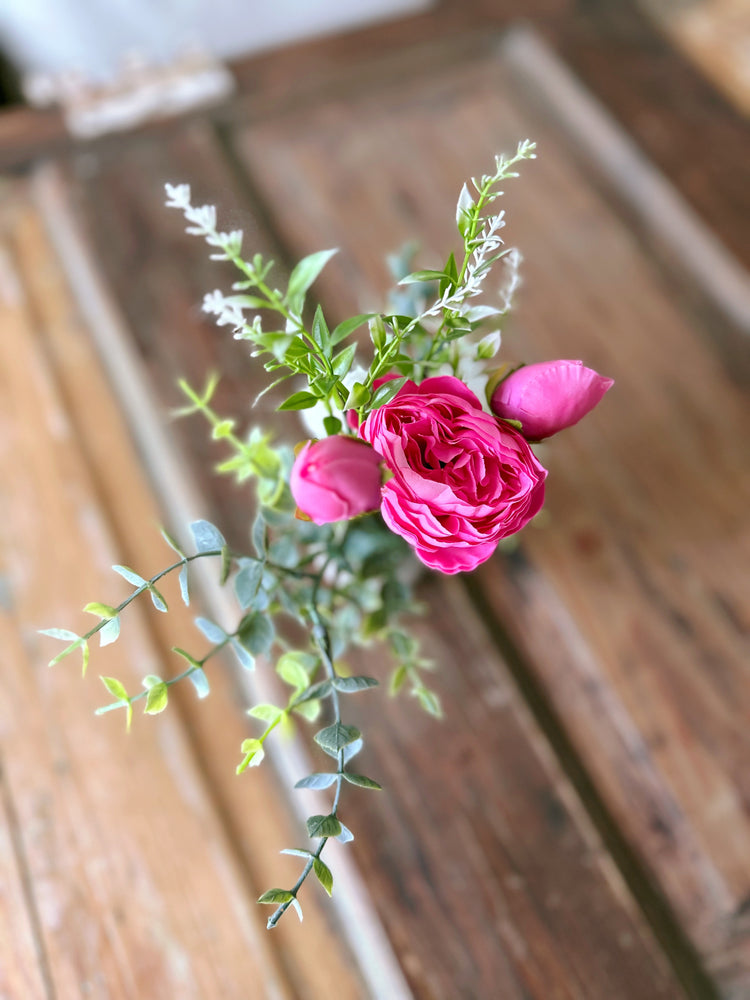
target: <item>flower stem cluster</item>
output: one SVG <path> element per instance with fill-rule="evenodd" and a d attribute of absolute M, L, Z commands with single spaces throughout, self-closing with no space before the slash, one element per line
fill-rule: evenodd
<path fill-rule="evenodd" d="M 169 610 L 157 584 L 167 574 L 178 573 L 181 601 L 190 605 L 190 568 L 197 559 L 216 560 L 220 584 L 233 587 L 240 613 L 231 632 L 203 616 L 194 621 L 210 648 L 200 656 L 174 646 L 186 668 L 167 679 L 148 674 L 135 694 L 117 677 L 100 678 L 113 699 L 98 712 L 124 709 L 128 728 L 137 702 L 149 716 L 165 710 L 172 685 L 189 679 L 200 698 L 209 693 L 208 662 L 231 650 L 242 669 L 253 670 L 258 660 L 273 666 L 287 693 L 281 704 L 261 703 L 250 708 L 251 725 L 263 728 L 241 742 L 238 775 L 261 763 L 276 741 L 274 735 L 322 718 L 312 740 L 331 761 L 330 768 L 300 777 L 297 787 L 334 792 L 329 810 L 306 819 L 312 847 L 283 850 L 305 862 L 291 889 L 270 888 L 259 901 L 276 907 L 267 924 L 272 928 L 291 906 L 302 916 L 298 893 L 311 873 L 330 895 L 334 877 L 321 856 L 330 838 L 350 842 L 354 837 L 341 818 L 344 786 L 378 790 L 378 782 L 349 768 L 364 744 L 361 732 L 345 721 L 344 698 L 376 687 L 378 678 L 351 674 L 344 658 L 353 646 L 381 641 L 394 661 L 389 690 L 394 694 L 406 686 L 429 714 L 441 715 L 440 699 L 424 682 L 425 661 L 405 622 L 420 610 L 412 593 L 413 552 L 426 567 L 448 574 L 470 570 L 491 556 L 500 540 L 522 529 L 542 507 L 546 473 L 529 444 L 574 424 L 598 402 L 613 383 L 575 361 L 554 361 L 491 375 L 486 366 L 500 346 L 499 320 L 509 310 L 518 282 L 519 253 L 503 244 L 504 213 L 492 208 L 520 162 L 534 158 L 535 144 L 525 141 L 511 157 L 496 157 L 494 171 L 462 187 L 455 216 L 461 247 L 438 269 L 410 270 L 411 251 L 397 259 L 398 305 L 381 314 L 359 314 L 331 328 L 320 305 L 308 309 L 306 294 L 336 251 L 328 249 L 303 258 L 280 289 L 273 281 L 273 261 L 242 257 L 243 233 L 219 231 L 214 206 L 193 206 L 188 185 L 167 186 L 168 205 L 184 213 L 189 233 L 206 239 L 213 259 L 231 262 L 241 275 L 228 296 L 217 290 L 204 297 L 204 309 L 249 344 L 269 375 L 269 391 L 293 378 L 297 381 L 276 409 L 307 411 L 319 429 L 294 452 L 258 428 L 239 435 L 234 421 L 212 407 L 217 378 L 211 376 L 202 392 L 180 381 L 187 402 L 180 415 L 202 415 L 214 439 L 230 451 L 217 470 L 256 485 L 250 552 L 230 550 L 220 530 L 206 520 L 193 523 L 190 555 L 170 534 L 163 537 L 179 558 L 149 580 L 124 565 L 112 567 L 134 589 L 117 605 L 94 602 L 84 607 L 98 622 L 82 634 L 61 628 L 44 633 L 67 644 L 52 665 L 80 648 L 85 671 L 93 636 L 105 647 L 119 638 L 121 615 L 136 598 L 147 593 L 158 612 Z M 506 272 L 496 302 L 478 302 L 494 266 L 502 262 Z M 369 330 L 367 357 L 357 332 Z"/>

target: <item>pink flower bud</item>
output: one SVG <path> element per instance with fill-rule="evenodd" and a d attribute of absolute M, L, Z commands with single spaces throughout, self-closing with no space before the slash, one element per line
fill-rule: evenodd
<path fill-rule="evenodd" d="M 354 438 L 336 435 L 313 442 L 309 440 L 298 454 L 292 469 L 290 479 L 291 492 L 300 510 L 318 525 L 350 518 L 379 508 L 381 501 L 381 458 L 370 446 Z"/>
<path fill-rule="evenodd" d="M 493 391 L 490 402 L 491 409 L 498 417 L 520 421 L 524 437 L 532 441 L 539 441 L 575 424 L 595 407 L 614 382 L 583 365 L 581 361 L 558 360 L 528 365 L 518 369 L 501 382 Z"/>

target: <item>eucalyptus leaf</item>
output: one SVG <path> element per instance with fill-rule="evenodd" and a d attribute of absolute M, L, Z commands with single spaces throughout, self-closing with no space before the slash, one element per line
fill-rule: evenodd
<path fill-rule="evenodd" d="M 197 551 L 200 553 L 215 551 L 220 551 L 226 546 L 226 542 L 221 532 L 211 523 L 205 520 L 197 520 L 190 525 L 190 529 Z"/>
<path fill-rule="evenodd" d="M 168 701 L 168 689 L 167 685 L 163 681 L 149 688 L 148 694 L 146 699 L 145 714 L 155 715 L 160 713 L 167 707 Z"/>
<path fill-rule="evenodd" d="M 113 565 L 112 567 L 113 571 L 117 573 L 126 580 L 137 587 L 147 585 L 147 580 L 127 566 L 119 565 Z"/>
<path fill-rule="evenodd" d="M 332 756 L 337 756 L 338 752 L 361 737 L 360 731 L 355 727 L 337 722 L 316 733 L 313 738 L 325 752 Z"/>
<path fill-rule="evenodd" d="M 377 686 L 379 682 L 374 678 L 366 676 L 353 676 L 349 677 L 337 677 L 332 681 L 333 685 L 339 692 L 346 693 L 351 693 L 368 689 Z"/>
<path fill-rule="evenodd" d="M 321 790 L 329 787 L 337 781 L 338 776 L 336 772 L 326 772 L 324 773 L 313 773 L 297 781 L 294 787 L 298 789 L 310 789 Z"/>
<path fill-rule="evenodd" d="M 281 904 L 292 901 L 294 897 L 290 891 L 278 888 L 272 888 L 263 893 L 257 900 L 258 903 L 269 904 Z"/>
<path fill-rule="evenodd" d="M 120 620 L 119 615 L 107 620 L 99 632 L 100 646 L 103 647 L 115 642 L 119 636 L 120 632 Z"/>
<path fill-rule="evenodd" d="M 315 815 L 308 818 L 306 822 L 308 835 L 312 838 L 334 837 L 339 835 L 341 831 L 341 825 L 339 820 L 333 814 L 325 816 L 323 815 Z"/>
<path fill-rule="evenodd" d="M 330 897 L 332 895 L 333 883 L 333 876 L 327 865 L 318 857 L 313 861 L 313 869 L 318 880 Z"/>
<path fill-rule="evenodd" d="M 221 627 L 207 619 L 202 617 L 198 617 L 193 620 L 195 624 L 206 638 L 212 643 L 216 645 L 223 643 L 226 639 L 227 635 Z"/>
<path fill-rule="evenodd" d="M 343 778 L 349 783 L 362 788 L 377 790 L 382 790 L 382 786 L 378 782 L 363 775 L 346 772 L 343 772 Z"/>

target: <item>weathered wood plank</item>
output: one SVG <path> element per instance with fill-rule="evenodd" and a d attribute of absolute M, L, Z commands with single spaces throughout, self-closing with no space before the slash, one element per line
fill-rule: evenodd
<path fill-rule="evenodd" d="M 444 659 L 467 666 L 443 680 L 446 702 L 457 711 L 445 729 L 420 715 L 412 704 L 388 706 L 395 716 L 384 723 L 381 710 L 362 708 L 370 743 L 368 768 L 389 785 L 386 800 L 353 795 L 349 804 L 370 889 L 415 993 L 421 997 L 482 996 L 498 991 L 505 997 L 650 997 L 683 995 L 655 943 L 539 732 L 512 692 L 507 673 L 459 591 L 453 586 L 428 594 L 437 623 L 447 602 L 460 605 L 443 634 L 425 637 L 435 652 L 442 642 Z M 198 301 L 206 287 L 203 249 L 176 237 L 180 222 L 164 223 L 159 214 L 160 186 L 142 183 L 158 169 L 195 185 L 201 197 L 226 198 L 235 224 L 251 222 L 233 207 L 239 202 L 204 130 L 193 130 L 156 148 L 142 144 L 121 150 L 118 158 L 91 165 L 79 192 L 80 206 L 92 243 L 117 292 L 156 385 L 166 395 L 177 370 L 196 363 L 192 353 L 225 348 L 203 346 L 227 338 L 197 322 L 185 325 L 182 315 L 157 304 L 164 291 L 179 302 Z M 238 534 L 246 530 L 247 512 L 242 493 L 223 492 L 197 465 L 204 460 L 200 444 L 192 437 L 183 439 L 186 455 L 227 524 Z M 241 360 L 225 364 L 228 400 L 249 397 L 258 389 L 258 377 Z M 306 178 L 306 195 L 321 214 L 320 223 L 343 220 L 333 210 L 319 172 Z M 345 308 L 340 284 L 359 280 L 350 262 L 341 262 L 344 276 L 332 265 L 327 298 L 332 310 Z M 269 198 L 264 207 L 271 219 L 282 221 L 289 206 Z M 128 293 L 148 280 L 153 292 L 152 307 Z M 153 250 L 147 262 L 144 248 L 163 246 L 169 232 L 169 260 Z M 449 788 L 440 791 L 439 759 L 444 758 Z M 467 817 L 455 826 L 455 801 L 461 801 Z M 475 744 L 478 731 L 491 749 L 484 756 Z M 342 212 L 348 204 L 339 184 L 334 187 Z M 482 790 L 492 804 L 485 815 Z M 148 336 L 157 330 L 162 346 Z M 302 243 L 292 238 L 297 254 Z"/>
<path fill-rule="evenodd" d="M 712 352 L 699 315 L 691 317 L 629 229 L 595 189 L 547 121 L 528 105 L 499 65 L 489 62 L 354 99 L 342 98 L 313 111 L 250 127 L 237 138 L 256 187 L 273 206 L 282 237 L 300 253 L 321 245 L 344 244 L 348 263 L 326 273 L 320 283 L 326 298 L 352 310 L 372 303 L 383 282 L 382 255 L 418 231 L 425 246 L 442 254 L 452 241 L 450 213 L 436 213 L 433 206 L 451 204 L 462 180 L 528 133 L 540 140 L 540 158 L 508 193 L 509 236 L 527 255 L 526 286 L 506 358 L 580 357 L 616 378 L 617 387 L 594 418 L 541 451 L 550 471 L 546 522 L 527 532 L 520 557 L 492 563 L 478 578 L 485 600 L 530 660 L 610 808 L 663 887 L 681 920 L 731 997 L 750 989 L 745 903 L 750 891 L 750 854 L 746 788 L 747 643 L 747 405 Z M 368 234 L 352 243 L 351 233 Z"/>
<path fill-rule="evenodd" d="M 111 539 L 38 335 L 41 319 L 19 273 L 14 284 L 15 297 L 3 301 L 2 376 L 2 466 L 8 471 L 2 497 L 2 548 L 12 606 L 0 620 L 6 668 L 2 694 L 2 728 L 7 783 L 14 802 L 55 995 L 227 997 L 247 996 L 248 983 L 264 997 L 289 997 L 293 995 L 243 881 L 177 718 L 165 718 L 159 728 L 143 726 L 138 742 L 125 738 L 121 717 L 91 718 L 104 690 L 93 675 L 84 685 L 70 676 L 79 666 L 70 661 L 49 672 L 45 665 L 51 641 L 35 636 L 34 627 L 75 620 L 75 608 L 113 583 L 105 567 L 116 558 Z M 102 672 L 119 675 L 135 689 L 143 672 L 162 672 L 162 660 L 136 610 L 126 636 L 103 657 Z M 16 233 L 29 209 L 18 196 L 11 220 L 5 219 L 4 243 L 13 254 Z M 55 304 L 64 317 L 71 305 L 62 295 Z"/>
<path fill-rule="evenodd" d="M 46 988 L 44 970 L 44 958 L 35 932 L 36 916 L 24 888 L 25 860 L 18 852 L 20 837 L 15 812 L 2 770 L 0 770 L 0 1000 L 14 1000 L 17 996 L 34 1000 L 49 1000 L 49 993 Z"/>

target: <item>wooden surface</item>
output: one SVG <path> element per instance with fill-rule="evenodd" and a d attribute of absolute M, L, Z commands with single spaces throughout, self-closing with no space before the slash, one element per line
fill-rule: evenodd
<path fill-rule="evenodd" d="M 452 245 L 452 206 L 461 182 L 527 133 L 540 142 L 540 157 L 507 192 L 508 238 L 526 254 L 524 290 L 504 347 L 505 358 L 582 357 L 618 383 L 594 416 L 542 450 L 550 470 L 547 511 L 512 556 L 497 557 L 471 579 L 426 581 L 424 641 L 441 666 L 435 677 L 448 717 L 438 725 L 405 699 L 383 706 L 362 698 L 358 720 L 368 737 L 366 770 L 387 786 L 382 796 L 353 792 L 345 805 L 357 838 L 354 855 L 366 888 L 367 939 L 350 948 L 357 933 L 312 885 L 305 890 L 306 920 L 267 935 L 253 897 L 291 870 L 275 850 L 304 839 L 271 771 L 233 778 L 239 742 L 247 733 L 243 691 L 218 663 L 211 698 L 199 703 L 189 689 L 159 719 L 136 719 L 137 739 L 124 737 L 121 719 L 91 717 L 100 699 L 97 671 L 135 677 L 177 669 L 166 650 L 193 630 L 186 612 L 135 618 L 122 644 L 95 654 L 86 684 L 69 661 L 48 672 L 49 644 L 34 628 L 77 621 L 84 601 L 118 596 L 108 565 L 117 560 L 148 572 L 164 560 L 154 525 L 171 501 L 146 481 L 164 425 L 125 427 L 122 371 L 107 379 L 94 349 L 84 282 L 41 185 L 17 180 L 3 188 L 0 438 L 7 481 L 0 511 L 5 676 L 0 697 L 0 800 L 7 825 L 1 840 L 0 931 L 0 997 L 233 997 L 362 997 L 378 995 L 366 950 L 399 960 L 407 994 L 420 998 L 742 998 L 750 996 L 747 684 L 748 408 L 737 370 L 714 345 L 708 312 L 642 235 L 618 192 L 488 39 L 460 38 L 414 66 L 388 56 L 387 73 L 339 74 L 305 100 L 254 101 L 232 114 L 93 148 L 64 161 L 63 202 L 109 297 L 116 333 L 136 355 L 139 376 L 167 408 L 176 402 L 174 379 L 225 369 L 220 405 L 243 419 L 259 383 L 241 347 L 199 313 L 201 294 L 232 279 L 161 205 L 164 180 L 188 182 L 255 246 L 285 262 L 325 245 L 343 247 L 316 287 L 331 319 L 380 304 L 387 284 L 383 256 L 416 234 L 428 267 Z M 168 441 L 196 482 L 206 510 L 236 542 L 247 537 L 247 495 L 209 473 L 220 453 L 198 422 L 168 426 Z M 384 675 L 379 659 L 362 657 L 361 669 Z M 292 421 L 274 419 L 282 434 L 300 436 Z"/>

